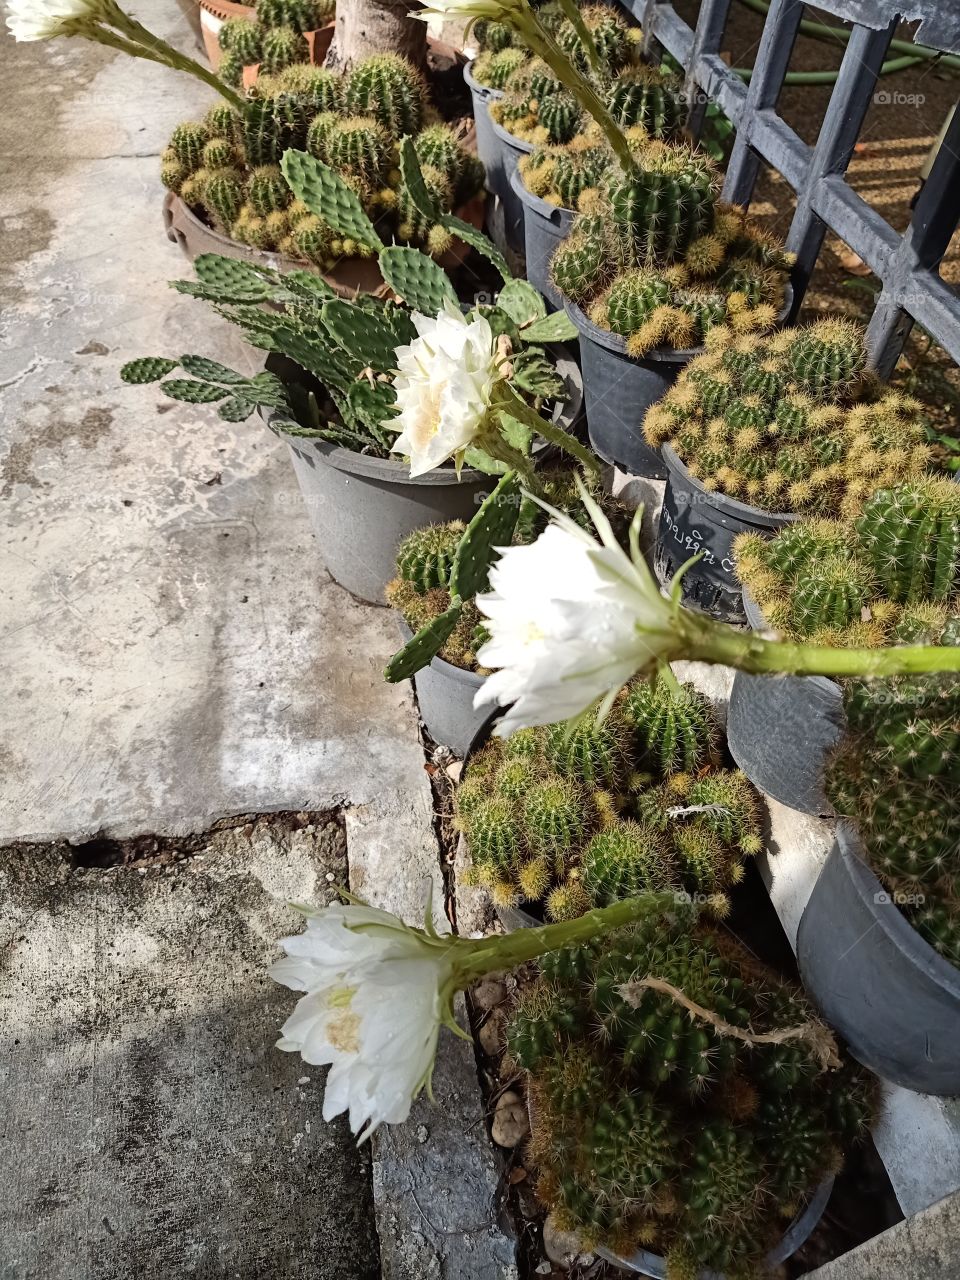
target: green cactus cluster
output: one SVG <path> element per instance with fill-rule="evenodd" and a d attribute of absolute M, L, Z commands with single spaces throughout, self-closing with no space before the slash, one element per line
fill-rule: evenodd
<path fill-rule="evenodd" d="M 526 901 L 555 921 L 644 892 L 667 890 L 695 895 L 719 918 L 730 909 L 726 891 L 743 877 L 745 861 L 762 847 L 758 797 L 741 773 L 721 767 L 719 725 L 708 701 L 690 687 L 662 676 L 654 686 L 631 683 L 601 725 L 589 719 L 522 732 L 506 742 L 493 738 L 469 764 L 457 802 L 457 820 L 470 848 L 473 879 L 488 888 L 496 904 L 509 907 Z M 511 859 L 489 858 L 490 828 L 502 819 L 509 824 Z M 483 779 L 483 796 L 477 796 L 470 781 L 478 773 Z M 480 842 L 475 837 L 478 814 L 484 829 Z"/>
<path fill-rule="evenodd" d="M 220 78 L 233 87 L 241 87 L 245 68 L 259 67 L 259 74 L 273 75 L 289 67 L 309 63 L 311 50 L 304 33 L 317 30 L 333 18 L 335 10 L 334 0 L 264 0 L 255 7 L 254 18 L 230 18 L 222 23 L 218 36 L 221 58 L 219 69 Z"/>
<path fill-rule="evenodd" d="M 772 628 L 791 639 L 847 647 L 871 647 L 904 642 L 945 625 L 947 618 L 960 612 L 960 488 L 950 480 L 930 476 L 902 485 L 878 490 L 864 503 L 860 514 L 850 522 L 816 519 L 799 523 L 766 540 L 756 535 L 742 535 L 735 544 L 737 572 Z"/>
<path fill-rule="evenodd" d="M 704 1269 L 742 1278 L 764 1273 L 763 1259 L 824 1177 L 839 1170 L 848 1148 L 866 1133 L 875 1106 L 875 1086 L 869 1074 L 851 1062 L 826 1070 L 807 1039 L 777 1039 L 778 1033 L 803 1026 L 824 1034 L 802 992 L 763 967 L 732 938 L 696 922 L 688 908 L 678 906 L 607 936 L 599 943 L 552 953 L 541 960 L 541 977 L 522 991 L 506 1031 L 507 1057 L 526 1074 L 531 1120 L 530 1155 L 537 1168 L 537 1195 L 561 1227 L 578 1232 L 586 1248 L 601 1245 L 624 1257 L 642 1248 L 665 1256 L 669 1276 L 694 1277 Z"/>
<path fill-rule="evenodd" d="M 825 767 L 826 793 L 837 812 L 856 823 L 867 861 L 912 926 L 949 962 L 960 968 L 960 865 L 956 856 L 960 841 L 960 803 L 957 798 L 960 779 L 960 678 L 947 675 L 845 682 L 842 696 L 847 730 Z M 945 628 L 925 627 L 918 637 L 927 643 L 956 643 L 960 638 L 960 620 L 955 616 Z"/>
<path fill-rule="evenodd" d="M 681 349 L 701 344 L 714 326 L 744 335 L 771 328 L 782 307 L 790 256 L 739 209 L 718 201 L 718 178 L 711 160 L 683 145 L 649 140 L 638 126 L 626 131 L 636 161 L 628 172 L 609 161 L 593 184 L 577 191 L 577 215 L 568 238 L 560 243 L 551 262 L 551 276 L 557 289 L 586 312 L 593 324 L 623 336 L 628 354 L 638 358 L 662 344 Z M 558 165 L 549 152 L 541 161 L 535 154 L 524 163 L 524 173 L 531 190 L 549 200 L 560 194 L 553 180 Z M 570 149 L 576 157 L 586 151 L 583 138 Z"/>
<path fill-rule="evenodd" d="M 257 38 L 261 71 L 243 112 L 216 107 L 203 122 L 186 122 L 176 127 L 161 162 L 162 182 L 221 231 L 242 244 L 265 251 L 277 251 L 328 270 L 343 258 L 370 256 L 372 248 L 365 240 L 337 234 L 325 218 L 296 202 L 281 176 L 278 189 L 266 184 L 261 171 L 278 166 L 288 150 L 305 150 L 332 168 L 350 186 L 385 238 L 419 246 L 438 257 L 448 250 L 454 236 L 433 216 L 426 216 L 403 179 L 399 143 L 405 135 L 413 136 L 428 193 L 441 215 L 464 206 L 482 190 L 484 177 L 482 164 L 435 115 L 421 74 L 398 54 L 378 54 L 360 62 L 345 76 L 305 61 L 305 40 L 299 23 L 309 6 L 301 6 L 300 19 L 268 28 Z M 239 50 L 250 35 L 226 23 L 228 54 Z M 258 31 L 259 23 L 242 22 Z"/>
<path fill-rule="evenodd" d="M 690 363 L 663 399 L 646 412 L 644 434 L 652 447 L 669 444 L 701 485 L 761 509 L 854 519 L 877 490 L 924 482 L 931 456 L 921 404 L 911 397 L 888 389 L 865 371 L 864 329 L 850 321 L 831 319 L 768 337 L 737 333 L 732 325 L 722 325 L 708 332 L 706 353 Z M 882 547 L 884 512 L 876 512 L 871 535 Z M 855 596 L 833 600 L 829 607 L 841 611 L 852 606 Z M 897 548 L 886 548 L 896 561 Z"/>

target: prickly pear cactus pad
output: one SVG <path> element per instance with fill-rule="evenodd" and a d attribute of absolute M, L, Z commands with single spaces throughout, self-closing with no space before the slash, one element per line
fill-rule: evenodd
<path fill-rule="evenodd" d="M 668 443 L 703 487 L 765 510 L 855 519 L 878 490 L 921 482 L 929 470 L 931 455 L 922 403 L 889 387 L 867 374 L 864 329 L 848 320 L 830 319 L 767 337 L 739 334 L 731 322 L 708 331 L 706 353 L 689 364 L 667 394 L 647 411 L 644 423 L 645 438 L 654 448 Z M 865 585 L 861 580 L 824 615 L 838 620 L 850 611 Z M 893 569 L 883 571 L 898 580 L 892 589 L 907 592 L 914 568 L 909 566 L 900 573 Z M 879 547 L 884 536 L 878 515 L 866 533 Z"/>
<path fill-rule="evenodd" d="M 729 912 L 728 891 L 743 878 L 745 861 L 762 849 L 758 796 L 740 772 L 724 768 L 720 752 L 721 732 L 710 702 L 691 687 L 661 678 L 652 685 L 636 681 L 626 688 L 601 726 L 589 720 L 519 733 L 504 742 L 494 737 L 470 763 L 457 798 L 457 821 L 469 844 L 472 879 L 487 888 L 497 906 L 528 904 L 528 909 L 554 920 L 573 918 L 592 908 L 644 893 L 672 889 L 704 906 L 716 918 Z M 496 859 L 486 853 L 501 818 L 512 831 L 507 855 L 499 845 Z M 474 795 L 478 775 L 483 781 L 483 796 Z"/>
<path fill-rule="evenodd" d="M 367 58 L 345 75 L 309 65 L 302 25 L 323 7 L 286 0 L 269 8 L 270 20 L 283 15 L 287 21 L 264 28 L 263 21 L 233 20 L 223 25 L 227 69 L 248 56 L 261 67 L 244 112 L 218 106 L 203 121 L 178 124 L 160 162 L 162 182 L 214 228 L 251 249 L 283 253 L 329 271 L 343 258 L 370 257 L 378 246 L 369 238 L 342 230 L 333 219 L 297 200 L 278 169 L 286 151 L 305 151 L 331 168 L 348 185 L 382 241 L 413 244 L 439 257 L 449 250 L 455 238 L 437 219 L 469 203 L 483 188 L 483 168 L 434 110 L 423 78 L 406 60 L 392 53 Z M 400 170 L 400 143 L 406 135 L 413 139 L 437 204 L 437 218 L 427 220 L 417 209 Z"/>
<path fill-rule="evenodd" d="M 579 1233 L 586 1248 L 601 1245 L 626 1258 L 641 1248 L 666 1257 L 668 1276 L 692 1280 L 704 1269 L 739 1278 L 768 1274 L 762 1261 L 825 1176 L 839 1171 L 849 1148 L 866 1133 L 874 1106 L 874 1081 L 862 1068 L 839 1057 L 832 1037 L 799 991 L 759 965 L 738 943 L 718 930 L 692 926 L 688 913 L 680 911 L 614 933 L 598 944 L 555 952 L 541 960 L 541 979 L 523 992 L 507 1029 L 507 1056 L 526 1076 L 531 1123 L 530 1153 L 538 1168 L 536 1192 L 559 1226 Z"/>

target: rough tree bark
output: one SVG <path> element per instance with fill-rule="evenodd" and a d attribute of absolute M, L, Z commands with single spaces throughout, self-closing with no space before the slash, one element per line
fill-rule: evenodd
<path fill-rule="evenodd" d="M 346 70 L 355 62 L 376 53 L 391 51 L 401 54 L 422 69 L 426 60 L 426 24 L 408 17 L 411 7 L 410 0 L 340 0 L 337 6 L 335 34 L 325 62 L 325 66 L 338 70 Z"/>

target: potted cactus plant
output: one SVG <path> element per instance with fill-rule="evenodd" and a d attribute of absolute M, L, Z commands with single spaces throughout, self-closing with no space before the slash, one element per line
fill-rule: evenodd
<path fill-rule="evenodd" d="M 585 1247 L 632 1272 L 659 1277 L 766 1275 L 802 1243 L 816 1224 L 847 1152 L 867 1132 L 876 1102 L 870 1075 L 841 1057 L 831 1034 L 818 1020 L 799 989 L 767 969 L 730 936 L 693 921 L 688 907 L 677 906 L 645 922 L 616 931 L 598 943 L 562 950 L 540 959 L 540 979 L 522 991 L 506 1032 L 506 1054 L 526 1080 L 537 1196 L 559 1227 L 577 1232 Z"/>
<path fill-rule="evenodd" d="M 209 10 L 203 9 L 202 30 L 206 49 L 212 66 L 226 83 L 235 87 L 251 88 L 262 68 L 266 74 L 275 74 L 292 65 L 307 63 L 322 64 L 332 37 L 335 0 L 258 0 L 252 10 L 215 17 Z"/>
<path fill-rule="evenodd" d="M 441 629 L 439 648 L 412 673 L 422 721 L 432 738 L 464 757 L 487 717 L 487 710 L 474 708 L 474 699 L 486 673 L 476 657 L 487 636 L 473 599 L 465 599 L 448 634 L 445 621 L 454 602 L 450 582 L 467 529 L 462 520 L 416 529 L 397 548 L 396 576 L 386 589 L 387 600 L 399 615 L 405 646 L 418 634 L 422 639 Z M 596 499 L 603 501 L 596 477 L 565 465 L 539 465 L 536 475 L 537 492 L 554 507 L 584 519 L 584 509 L 577 490 L 577 480 L 586 485 Z M 547 515 L 532 497 L 516 492 L 512 485 L 505 495 L 503 489 L 492 499 L 490 509 L 477 511 L 477 530 L 500 502 L 508 509 L 514 505 L 518 516 L 511 532 L 501 525 L 503 538 L 515 544 L 532 541 L 546 525 Z M 465 555 L 478 558 L 477 543 L 467 539 Z"/>
<path fill-rule="evenodd" d="M 541 140 L 532 152 L 520 157 L 511 181 L 515 193 L 523 205 L 524 246 L 528 279 L 540 290 L 555 309 L 562 308 L 562 297 L 550 277 L 550 263 L 559 242 L 568 237 L 583 196 L 588 209 L 596 199 L 596 193 L 614 159 L 599 127 L 579 110 L 567 113 L 547 111 L 545 122 L 523 137 Z M 604 84 L 604 97 L 612 118 L 635 142 L 648 138 L 672 140 L 678 137 L 687 113 L 679 82 L 674 77 L 642 64 L 630 65 Z M 560 101 L 576 102 L 565 92 Z M 544 106 L 555 100 L 546 97 Z"/>
<path fill-rule="evenodd" d="M 518 165 L 538 144 L 568 142 L 588 118 L 579 102 L 544 60 L 529 52 L 521 59 L 514 48 L 478 59 L 477 73 L 503 92 L 487 106 L 499 150 L 492 189 L 500 200 L 502 216 L 502 235 L 507 246 L 518 252 L 526 251 L 524 187 L 516 179 Z M 619 14 L 606 5 L 590 5 L 578 13 L 562 17 L 541 9 L 540 18 L 552 35 L 558 49 L 603 99 L 607 94 L 610 81 L 624 69 L 637 63 L 640 28 L 629 26 Z"/>
<path fill-rule="evenodd" d="M 224 105 L 213 108 L 202 121 L 184 122 L 175 128 L 162 163 L 168 233 L 191 258 L 206 251 L 286 268 L 309 264 L 343 295 L 379 289 L 384 284 L 369 246 L 338 234 L 328 220 L 316 215 L 294 195 L 279 166 L 287 150 L 304 149 L 336 171 L 354 192 L 381 236 L 422 248 L 449 266 L 463 259 L 471 225 L 479 226 L 482 216 L 483 167 L 431 107 L 422 75 L 398 55 L 382 54 L 357 63 L 347 75 L 297 62 L 260 76 L 243 112 Z M 406 187 L 399 162 L 400 142 L 406 135 L 413 139 L 425 183 L 438 209 L 459 211 L 467 232 L 427 221 Z"/>
<path fill-rule="evenodd" d="M 489 725 L 470 753 L 456 797 L 456 818 L 470 854 L 470 878 L 486 888 L 507 926 L 520 927 L 576 917 L 593 908 L 649 892 L 675 891 L 703 904 L 717 919 L 729 912 L 728 890 L 743 878 L 744 861 L 762 848 L 758 798 L 743 774 L 723 767 L 722 731 L 708 699 L 666 673 L 654 685 L 635 681 L 624 691 L 602 725 L 589 720 L 518 732 L 505 741 L 489 736 Z"/>
<path fill-rule="evenodd" d="M 920 403 L 891 390 L 867 373 L 863 328 L 848 321 L 830 320 L 767 337 L 737 335 L 726 325 L 708 334 L 708 351 L 685 370 L 673 388 L 645 414 L 644 431 L 649 446 L 660 448 L 669 474 L 656 543 L 656 568 L 663 582 L 695 554 L 701 557 L 684 574 L 684 597 L 693 606 L 730 621 L 744 620 L 741 586 L 735 575 L 732 542 L 740 532 L 770 533 L 801 516 L 841 513 L 853 518 L 875 490 L 924 476 L 931 457 Z"/>
<path fill-rule="evenodd" d="M 926 635 L 942 631 L 944 644 L 956 642 L 950 617 L 957 612 L 960 568 L 960 487 L 945 478 L 931 477 L 874 493 L 854 520 L 801 520 L 769 539 L 745 533 L 734 542 L 737 575 L 745 587 L 748 618 L 756 630 L 772 630 L 790 642 L 830 644 L 846 648 L 912 643 Z M 843 732 L 842 693 L 838 682 L 820 677 L 786 677 L 770 680 L 737 672 L 732 689 L 728 722 L 728 742 L 733 756 L 758 788 L 787 806 L 812 815 L 833 813 L 826 791 L 825 758 Z"/>
<path fill-rule="evenodd" d="M 569 335 L 555 317 L 547 318 L 536 290 L 505 275 L 498 306 L 463 314 L 447 274 L 427 255 L 411 247 L 384 245 L 353 190 L 334 171 L 304 152 L 288 151 L 284 159 L 285 180 L 313 215 L 374 256 L 395 300 L 362 296 L 347 303 L 310 271 L 287 272 L 210 255 L 197 259 L 198 282 L 179 282 L 178 289 L 207 301 L 238 326 L 253 345 L 272 353 L 269 371 L 248 379 L 194 355 L 177 361 L 153 358 L 131 362 L 121 373 L 127 382 L 160 382 L 160 389 L 177 400 L 217 404 L 222 418 L 239 422 L 258 409 L 288 445 L 314 528 L 333 577 L 365 600 L 382 603 L 385 585 L 394 575 L 394 556 L 401 537 L 423 524 L 475 516 L 480 495 L 494 488 L 494 479 L 518 454 L 493 425 L 487 439 L 480 429 L 500 412 L 492 400 L 496 392 L 513 414 L 528 418 L 555 442 L 582 451 L 566 430 L 579 410 L 575 364 L 564 358 L 562 376 L 542 345 Z M 478 399 L 467 406 L 458 400 L 448 428 L 462 430 L 467 418 L 476 419 L 472 436 L 414 469 L 395 456 L 409 436 L 400 400 L 405 350 L 415 367 L 425 327 L 445 322 L 444 339 L 486 343 L 459 389 Z M 401 160 L 407 186 L 416 191 L 424 217 L 458 229 L 458 221 L 433 204 L 418 163 L 415 142 L 406 139 Z M 534 434 L 514 417 L 508 435 L 529 452 Z M 496 249 L 470 227 L 462 232 L 507 272 Z M 413 413 L 424 407 L 413 387 Z M 192 380 L 170 376 L 178 365 Z M 456 366 L 443 375 L 454 379 L 462 374 Z M 549 419 L 539 416 L 542 407 L 553 409 Z M 457 453 L 457 465 L 440 465 Z"/>

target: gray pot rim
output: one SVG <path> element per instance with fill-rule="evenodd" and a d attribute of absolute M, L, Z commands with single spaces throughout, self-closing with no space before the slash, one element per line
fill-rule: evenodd
<path fill-rule="evenodd" d="M 953 1001 L 960 1001 L 960 971 L 947 960 L 913 927 L 885 889 L 864 858 L 864 849 L 854 823 L 844 819 L 837 824 L 835 846 L 847 874 L 877 928 L 881 930 L 909 968 L 918 969 Z"/>
<path fill-rule="evenodd" d="M 772 1266 L 782 1263 L 795 1253 L 809 1238 L 823 1215 L 835 1183 L 835 1177 L 831 1173 L 821 1181 L 805 1206 L 790 1223 L 780 1241 L 766 1256 L 765 1261 Z M 666 1262 L 662 1256 L 641 1249 L 628 1259 L 598 1246 L 594 1251 L 607 1261 L 613 1262 L 632 1271 L 660 1280 L 666 1278 Z M 723 1280 L 722 1273 L 706 1270 L 700 1272 L 698 1280 Z"/>
<path fill-rule="evenodd" d="M 257 411 L 268 427 L 292 447 L 303 449 L 308 446 L 321 455 L 326 463 L 340 471 L 394 484 L 438 486 L 479 483 L 487 480 L 494 481 L 494 476 L 465 466 L 458 475 L 454 469 L 445 465 L 414 478 L 410 476 L 405 464 L 399 457 L 383 459 L 354 451 L 321 439 L 287 434 L 272 425 L 281 412 L 277 410 L 264 411 L 262 407 Z M 571 394 L 569 400 L 556 402 L 551 418 L 558 425 L 572 426 L 582 411 L 583 394 L 582 377 L 577 362 L 564 344 L 553 344 L 554 362 Z"/>
<path fill-rule="evenodd" d="M 748 523 L 778 529 L 787 524 L 791 524 L 802 518 L 799 514 L 794 513 L 766 511 L 741 502 L 717 491 L 707 490 L 690 472 L 669 444 L 663 444 L 659 450 L 668 469 L 678 479 L 698 492 L 709 496 L 711 505 L 718 509 L 726 510 L 730 514 Z"/>
<path fill-rule="evenodd" d="M 495 134 L 502 143 L 523 154 L 530 154 L 535 148 L 535 144 L 524 141 L 511 134 L 491 116 L 490 123 Z"/>
<path fill-rule="evenodd" d="M 458 477 L 454 468 L 442 467 L 412 478 L 406 464 L 399 457 L 383 459 L 353 451 L 321 439 L 287 434 L 272 425 L 281 412 L 274 410 L 264 413 L 262 407 L 259 412 L 269 428 L 292 447 L 300 449 L 309 448 L 321 456 L 326 463 L 335 469 L 349 474 L 362 476 L 383 482 L 416 486 L 443 486 L 478 483 L 490 478 L 484 473 L 464 467 Z"/>
<path fill-rule="evenodd" d="M 463 66 L 463 77 L 470 91 L 487 102 L 498 100 L 504 97 L 504 91 L 480 84 L 473 76 L 471 69 L 477 59 L 472 59 Z"/>
<path fill-rule="evenodd" d="M 511 175 L 510 180 L 511 188 L 527 209 L 531 209 L 545 220 L 549 221 L 554 225 L 562 228 L 570 224 L 577 215 L 576 211 L 563 206 L 556 206 L 531 193 L 526 187 L 523 181 L 522 175 L 518 166 Z"/>
<path fill-rule="evenodd" d="M 429 667 L 448 678 L 453 679 L 478 689 L 485 681 L 486 677 L 450 663 L 436 655 L 430 662 Z M 408 643 L 413 637 L 414 633 L 401 613 L 394 609 L 401 632 L 404 637 L 404 644 Z M 415 681 L 416 673 L 413 678 Z"/>

